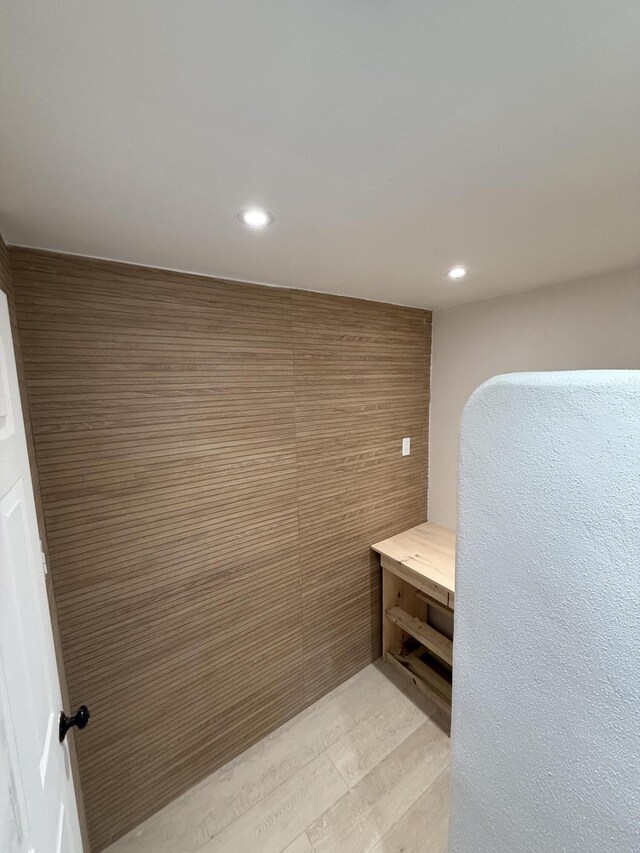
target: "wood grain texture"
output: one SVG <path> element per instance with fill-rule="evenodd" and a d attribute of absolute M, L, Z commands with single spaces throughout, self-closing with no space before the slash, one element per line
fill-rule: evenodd
<path fill-rule="evenodd" d="M 453 641 L 422 620 L 407 613 L 401 607 L 393 607 L 385 611 L 385 616 L 397 625 L 406 633 L 413 637 L 451 666 L 453 662 Z"/>
<path fill-rule="evenodd" d="M 447 596 L 455 591 L 455 560 L 456 538 L 455 531 L 430 522 L 426 522 L 372 545 L 373 550 L 380 554 L 382 559 L 386 558 L 389 565 L 400 564 L 403 569 L 407 569 L 420 579 L 425 578 L 441 587 L 446 592 Z"/>
<path fill-rule="evenodd" d="M 387 662 L 427 695 L 431 694 L 441 707 L 451 709 L 451 672 L 453 661 L 453 621 L 452 598 L 455 587 L 455 531 L 427 522 L 402 532 L 373 545 L 372 549 L 379 554 L 382 570 L 383 608 L 383 656 Z M 407 641 L 417 640 L 420 646 L 413 650 Z"/>
<path fill-rule="evenodd" d="M 426 518 L 430 312 L 315 294 L 242 284 L 88 259 L 12 248 L 10 257 L 58 612 L 71 704 L 89 704 L 92 724 L 76 739 L 92 847 L 101 849 L 380 654 L 380 579 L 370 545 Z M 412 456 L 400 457 L 400 439 L 412 437 Z M 178 732 L 170 727 L 177 714 L 190 722 Z M 127 717 L 135 709 L 135 727 Z"/>
<path fill-rule="evenodd" d="M 409 518 L 418 523 L 426 518 L 429 381 L 431 333 L 431 313 L 389 305 L 298 291 L 293 293 L 293 316 L 298 489 L 303 618 L 305 701 L 312 701 L 380 654 L 380 570 L 369 546 L 382 530 L 400 532 Z M 401 457 L 401 437 L 411 436 L 412 455 Z"/>

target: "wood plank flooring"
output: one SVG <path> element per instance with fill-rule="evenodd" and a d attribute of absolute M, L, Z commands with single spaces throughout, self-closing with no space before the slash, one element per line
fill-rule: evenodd
<path fill-rule="evenodd" d="M 447 846 L 448 812 L 449 718 L 380 661 L 367 667 L 229 763 L 108 848 L 107 853 L 369 853 L 445 853 Z"/>

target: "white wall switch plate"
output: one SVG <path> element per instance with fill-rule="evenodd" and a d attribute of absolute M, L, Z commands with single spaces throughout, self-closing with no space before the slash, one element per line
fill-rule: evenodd
<path fill-rule="evenodd" d="M 402 456 L 406 456 L 410 455 L 410 437 L 404 437 L 402 440 Z"/>

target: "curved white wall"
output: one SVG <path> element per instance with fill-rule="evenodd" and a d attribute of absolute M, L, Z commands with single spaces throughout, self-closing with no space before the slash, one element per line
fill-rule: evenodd
<path fill-rule="evenodd" d="M 433 312 L 429 482 L 429 519 L 452 528 L 456 526 L 456 504 L 458 429 L 463 408 L 472 391 L 490 377 L 508 372 L 530 370 L 564 370 L 598 368 L 640 368 L 640 270 L 635 269 L 538 289 L 519 294 Z"/>
<path fill-rule="evenodd" d="M 640 371 L 592 371 L 509 375 L 492 380 L 477 390 L 466 407 L 461 432 L 459 521 L 457 551 L 455 663 L 453 707 L 450 853 L 631 853 L 640 850 Z"/>

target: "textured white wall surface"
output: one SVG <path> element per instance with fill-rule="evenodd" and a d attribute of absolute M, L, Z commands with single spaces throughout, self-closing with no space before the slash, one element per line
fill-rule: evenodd
<path fill-rule="evenodd" d="M 501 298 L 433 312 L 429 475 L 429 519 L 449 527 L 455 527 L 459 425 L 464 405 L 474 389 L 492 376 L 519 371 L 594 369 L 640 369 L 640 268 L 596 276 Z"/>
<path fill-rule="evenodd" d="M 640 849 L 640 370 L 512 374 L 491 379 L 473 394 L 463 416 L 461 432 L 453 717 L 450 853 L 637 853 Z"/>

